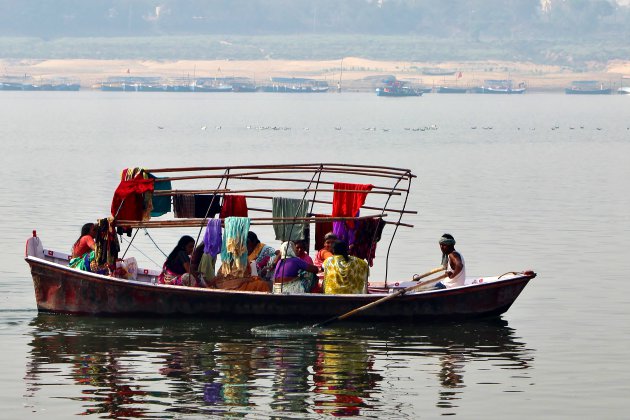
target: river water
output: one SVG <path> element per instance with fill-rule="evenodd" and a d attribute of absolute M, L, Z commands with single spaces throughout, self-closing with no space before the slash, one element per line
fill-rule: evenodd
<path fill-rule="evenodd" d="M 60 419 L 83 414 L 98 418 L 194 418 L 205 417 L 284 418 L 320 418 L 332 415 L 389 418 L 431 418 L 452 414 L 464 418 L 625 418 L 630 377 L 627 359 L 630 336 L 630 259 L 624 255 L 630 247 L 630 98 L 622 96 L 584 97 L 544 94 L 510 96 L 429 94 L 419 98 L 381 98 L 367 94 L 187 94 L 76 92 L 0 92 L 2 150 L 0 219 L 2 271 L 0 298 L 2 349 L 0 360 L 0 418 L 37 418 Z M 118 319 L 38 314 L 27 264 L 23 260 L 24 242 L 35 228 L 46 247 L 68 252 L 83 223 L 107 215 L 120 169 L 133 166 L 158 167 L 300 162 L 342 162 L 405 167 L 417 174 L 408 206 L 419 213 L 405 219 L 416 228 L 399 230 L 392 252 L 389 276 L 403 279 L 437 266 L 440 258 L 437 240 L 445 231 L 454 234 L 470 275 L 492 275 L 533 268 L 538 274 L 504 316 L 494 321 L 433 325 L 339 323 L 318 331 L 303 330 L 299 324 L 275 324 L 257 320 L 199 319 Z M 147 238 L 138 238 L 138 257 L 143 265 L 160 265 L 163 258 Z M 153 239 L 168 252 L 181 232 L 159 232 Z M 377 260 L 372 277 L 383 276 Z"/>

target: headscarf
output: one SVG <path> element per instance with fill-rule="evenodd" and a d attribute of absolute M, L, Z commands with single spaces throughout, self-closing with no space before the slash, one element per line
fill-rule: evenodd
<path fill-rule="evenodd" d="M 455 246 L 456 242 L 454 238 L 444 235 L 440 238 L 439 243 L 441 245 L 447 245 L 447 246 L 451 245 Z"/>
<path fill-rule="evenodd" d="M 260 253 L 265 245 L 261 242 L 258 242 L 256 246 L 254 248 L 251 253 L 248 254 L 248 262 L 251 262 L 257 259 L 260 254 Z"/>
<path fill-rule="evenodd" d="M 295 244 L 291 241 L 286 241 L 288 242 L 283 242 L 280 248 L 280 254 L 282 259 L 288 258 L 297 257 L 295 248 Z"/>

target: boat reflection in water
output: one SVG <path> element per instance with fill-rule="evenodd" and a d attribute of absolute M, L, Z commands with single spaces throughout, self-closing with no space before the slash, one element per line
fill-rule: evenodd
<path fill-rule="evenodd" d="M 409 402 L 397 400 L 403 394 L 422 393 L 412 399 L 423 398 L 436 402 L 435 393 L 426 389 L 437 389 L 436 409 L 445 411 L 455 409 L 465 390 L 464 368 L 468 363 L 491 362 L 492 370 L 519 369 L 523 378 L 533 359 L 533 351 L 515 337 L 515 331 L 502 320 L 425 327 L 343 323 L 328 329 L 312 329 L 299 326 L 268 327 L 263 334 L 249 323 L 186 319 L 119 319 L 38 314 L 31 323 L 31 352 L 27 355 L 26 402 L 34 411 L 61 404 L 64 414 L 93 414 L 114 418 L 131 418 L 169 416 L 229 415 L 240 417 L 247 415 L 317 417 L 324 415 L 347 416 L 374 416 L 402 408 L 412 413 L 414 408 Z M 424 376 L 429 377 L 429 386 L 420 382 Z M 398 381 L 401 375 L 413 380 Z"/>

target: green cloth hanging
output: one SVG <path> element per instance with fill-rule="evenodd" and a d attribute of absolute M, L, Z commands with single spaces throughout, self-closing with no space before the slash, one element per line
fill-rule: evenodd
<path fill-rule="evenodd" d="M 296 218 L 306 218 L 309 202 L 310 201 L 306 200 L 278 197 L 273 197 L 272 202 L 272 217 L 289 219 Z M 274 231 L 277 239 L 283 242 L 301 240 L 305 239 L 304 231 L 308 224 L 303 221 L 296 223 L 286 223 L 291 220 L 286 220 L 281 223 L 273 224 Z"/>
<path fill-rule="evenodd" d="M 153 208 L 151 212 L 151 217 L 156 217 L 161 216 L 171 211 L 171 196 L 156 196 L 154 193 L 152 199 Z M 171 190 L 172 188 L 170 180 L 162 181 L 156 177 L 154 184 L 154 192 L 161 190 Z"/>

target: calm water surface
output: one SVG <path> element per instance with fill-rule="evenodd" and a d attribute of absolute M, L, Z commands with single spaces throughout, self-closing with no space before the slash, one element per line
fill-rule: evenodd
<path fill-rule="evenodd" d="M 0 220 L 1 243 L 0 330 L 2 337 L 0 418 L 67 418 L 78 414 L 101 418 L 183 418 L 187 417 L 320 418 L 332 415 L 389 418 L 432 418 L 448 414 L 468 418 L 625 418 L 630 379 L 627 357 L 630 333 L 630 260 L 624 254 L 630 247 L 630 97 L 617 96 L 584 98 L 559 95 L 490 96 L 482 95 L 427 95 L 420 98 L 378 98 L 369 94 L 286 95 L 276 94 L 208 95 L 81 92 L 0 92 L 2 150 Z M 269 321 L 212 319 L 107 319 L 37 314 L 29 271 L 23 260 L 24 241 L 36 228 L 46 247 L 68 251 L 83 223 L 106 215 L 120 169 L 130 166 L 159 167 L 295 162 L 343 162 L 408 167 L 418 175 L 409 204 L 420 213 L 406 219 L 416 227 L 397 231 L 388 276 L 403 279 L 436 266 L 440 256 L 436 241 L 444 231 L 455 235 L 471 276 L 533 269 L 539 273 L 508 312 L 497 321 L 439 325 L 408 325 L 341 323 L 324 330 L 309 330 L 298 324 L 268 325 Z M 147 237 L 142 237 L 133 252 L 142 265 L 158 266 L 164 258 Z M 153 236 L 162 250 L 171 250 L 181 231 L 159 231 Z M 376 264 L 372 276 L 381 278 L 385 268 Z"/>

